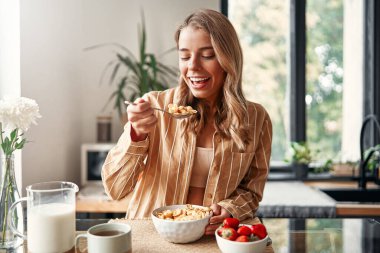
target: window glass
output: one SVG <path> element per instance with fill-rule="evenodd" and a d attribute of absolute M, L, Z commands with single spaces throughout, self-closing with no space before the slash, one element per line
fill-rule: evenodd
<path fill-rule="evenodd" d="M 306 95 L 307 139 L 313 151 L 318 151 L 317 159 L 322 160 L 330 159 L 339 160 L 354 160 L 358 158 L 359 135 L 361 118 L 362 98 L 362 47 L 363 41 L 362 26 L 362 0 L 351 1 L 343 0 L 308 0 L 306 8 L 307 43 L 306 88 Z"/>
<path fill-rule="evenodd" d="M 248 100 L 260 103 L 266 108 L 272 120 L 273 128 L 272 161 L 283 161 L 289 141 L 289 114 L 286 96 L 288 93 L 288 72 L 287 59 L 289 24 L 289 1 L 255 0 L 229 0 L 228 12 L 229 18 L 237 31 L 243 51 L 244 57 L 243 82 L 243 88 L 245 95 Z"/>

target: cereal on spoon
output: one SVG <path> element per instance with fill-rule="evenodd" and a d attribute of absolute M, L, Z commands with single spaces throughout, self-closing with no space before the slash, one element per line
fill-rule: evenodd
<path fill-rule="evenodd" d="M 184 115 L 195 114 L 198 112 L 190 106 L 179 106 L 176 104 L 168 104 L 168 112 L 174 115 Z"/>

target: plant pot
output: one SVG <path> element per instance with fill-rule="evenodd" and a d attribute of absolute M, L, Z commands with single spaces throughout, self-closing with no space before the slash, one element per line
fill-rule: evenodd
<path fill-rule="evenodd" d="M 302 180 L 307 178 L 308 172 L 308 168 L 309 170 L 308 164 L 293 164 L 293 166 L 292 166 L 295 173 L 295 176 L 296 180 Z"/>
<path fill-rule="evenodd" d="M 342 163 L 340 164 L 335 164 L 333 165 L 332 174 L 336 176 L 357 176 L 358 174 L 358 169 L 356 165 L 352 164 L 346 164 Z"/>

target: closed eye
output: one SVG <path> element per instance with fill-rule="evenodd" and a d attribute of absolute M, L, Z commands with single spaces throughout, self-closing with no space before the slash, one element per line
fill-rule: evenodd
<path fill-rule="evenodd" d="M 215 58 L 215 55 L 211 55 L 209 56 L 202 56 L 202 58 L 207 59 L 211 59 Z"/>

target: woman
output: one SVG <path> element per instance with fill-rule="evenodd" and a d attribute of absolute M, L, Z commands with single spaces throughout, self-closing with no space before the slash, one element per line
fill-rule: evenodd
<path fill-rule="evenodd" d="M 267 178 L 271 149 L 272 125 L 268 114 L 261 105 L 247 101 L 242 94 L 242 53 L 237 35 L 232 25 L 224 15 L 212 10 L 199 10 L 187 17 L 175 34 L 179 57 L 179 66 L 181 74 L 178 87 L 160 92 L 150 92 L 134 102 L 137 104 L 128 106 L 128 122 L 117 144 L 109 153 L 102 171 L 103 182 L 107 193 L 114 199 L 120 199 L 131 193 L 132 195 L 126 215 L 127 218 L 137 218 L 148 217 L 155 208 L 166 205 L 189 203 L 212 207 L 214 214 L 206 230 L 205 234 L 212 234 L 224 218 L 232 216 L 242 220 L 254 216 L 262 197 L 264 186 Z M 169 104 L 190 105 L 199 112 L 187 119 L 179 120 L 152 109 L 152 107 L 167 108 Z"/>

